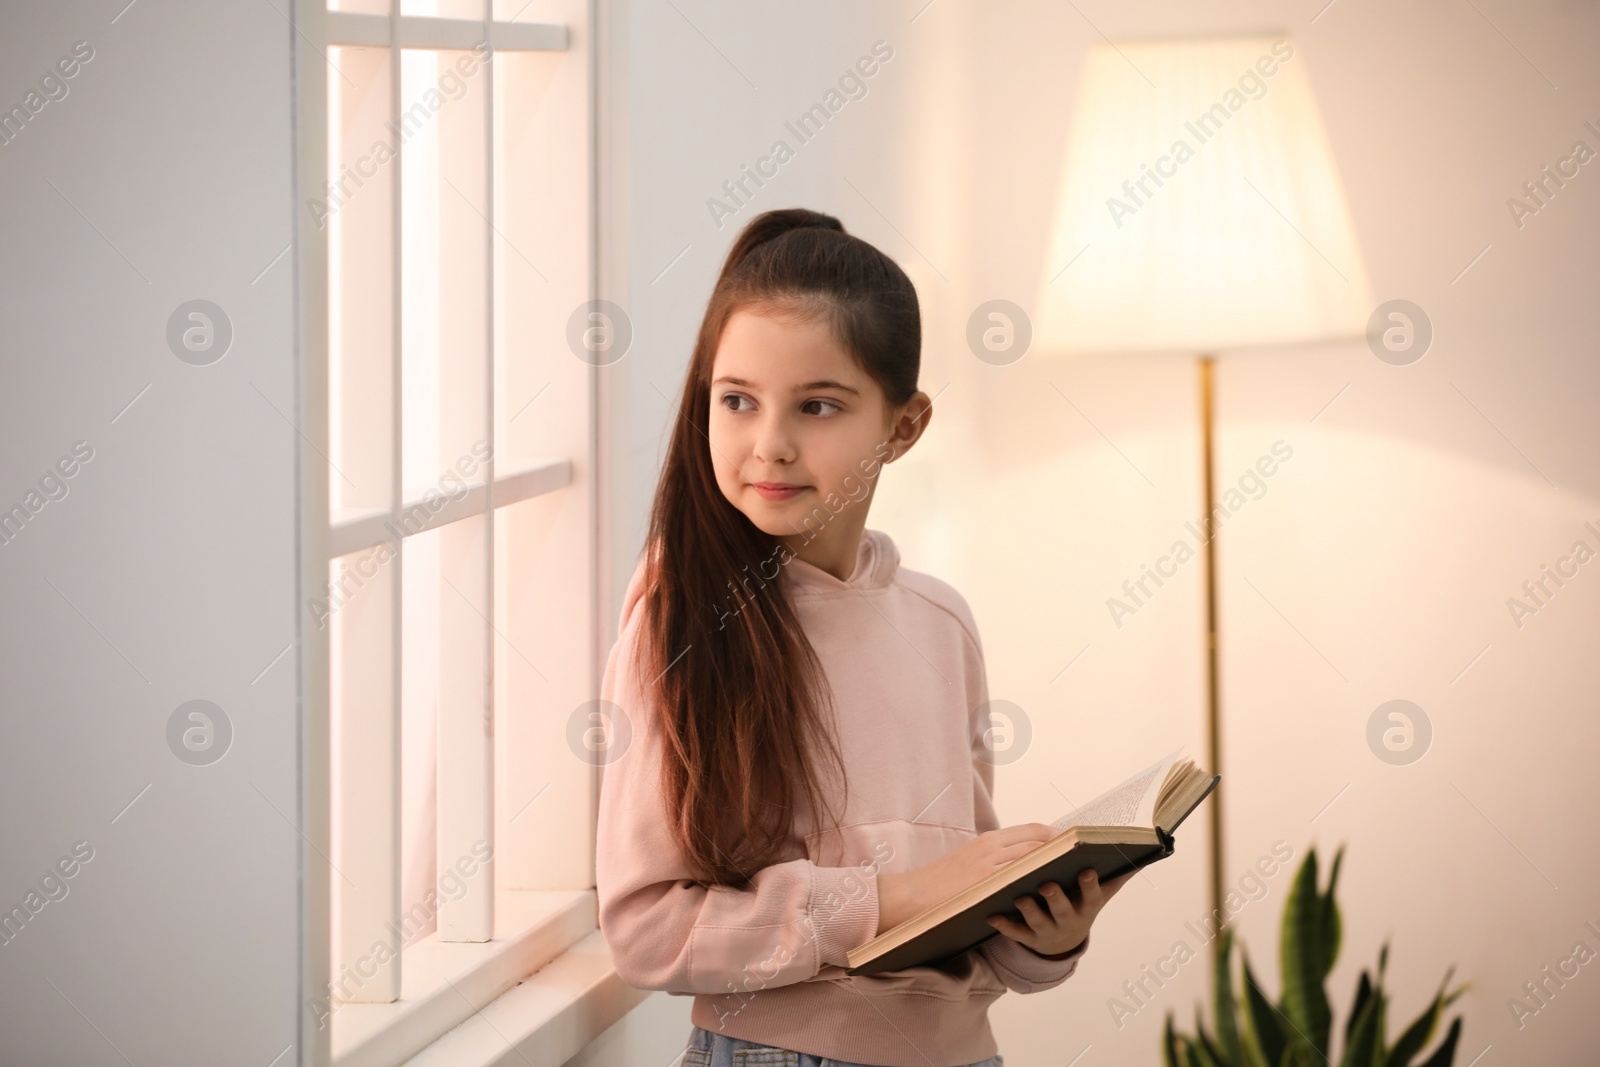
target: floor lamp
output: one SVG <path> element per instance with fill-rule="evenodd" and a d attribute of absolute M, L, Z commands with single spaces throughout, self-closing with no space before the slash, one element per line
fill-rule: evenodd
<path fill-rule="evenodd" d="M 1206 769 L 1223 775 L 1219 681 L 1214 507 L 1214 367 L 1220 353 L 1255 349 L 1291 350 L 1304 342 L 1362 337 L 1373 304 L 1343 192 L 1299 51 L 1285 33 L 1244 37 L 1109 42 L 1094 45 L 1086 57 L 1057 196 L 1052 234 L 1035 309 L 1035 350 L 1043 357 L 1078 355 L 1199 354 L 1198 358 L 1205 545 Z M 1227 776 L 1211 801 L 1210 897 L 1215 917 L 1223 921 L 1223 834 Z"/>

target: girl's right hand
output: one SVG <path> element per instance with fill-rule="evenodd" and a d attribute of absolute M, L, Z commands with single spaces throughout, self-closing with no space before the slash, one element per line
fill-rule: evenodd
<path fill-rule="evenodd" d="M 929 864 L 908 872 L 877 875 L 880 911 L 878 933 L 883 932 L 964 889 L 1036 848 L 1056 836 L 1058 832 L 1046 824 L 1028 823 L 985 832 Z"/>

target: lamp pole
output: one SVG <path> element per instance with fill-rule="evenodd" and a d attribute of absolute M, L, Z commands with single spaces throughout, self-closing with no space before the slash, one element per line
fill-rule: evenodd
<path fill-rule="evenodd" d="M 1203 524 L 1204 531 L 1207 682 L 1206 747 L 1207 770 L 1214 775 L 1221 775 L 1219 704 L 1219 644 L 1217 618 L 1215 531 L 1212 526 L 1214 504 L 1213 451 L 1214 406 L 1213 401 L 1215 355 L 1203 353 L 1199 358 L 1202 440 L 1203 493 L 1205 513 Z M 1220 931 L 1223 921 L 1223 813 L 1222 804 L 1225 788 L 1219 780 L 1210 799 L 1210 884 L 1211 906 Z"/>

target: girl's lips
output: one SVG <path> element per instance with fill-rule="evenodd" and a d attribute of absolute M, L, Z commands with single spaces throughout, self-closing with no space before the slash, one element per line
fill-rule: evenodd
<path fill-rule="evenodd" d="M 752 487 L 766 500 L 783 500 L 791 498 L 810 488 L 806 486 L 783 485 L 772 483 L 751 483 Z"/>

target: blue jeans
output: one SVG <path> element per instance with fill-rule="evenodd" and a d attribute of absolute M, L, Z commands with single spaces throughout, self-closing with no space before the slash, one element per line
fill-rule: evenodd
<path fill-rule="evenodd" d="M 695 1027 L 691 1034 L 688 1048 L 681 1062 L 681 1067 L 873 1067 L 783 1049 L 734 1038 Z M 966 1067 L 1004 1067 L 1003 1057 L 998 1055 Z"/>

